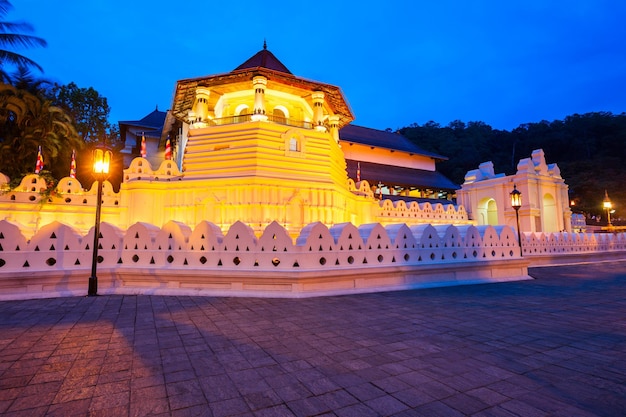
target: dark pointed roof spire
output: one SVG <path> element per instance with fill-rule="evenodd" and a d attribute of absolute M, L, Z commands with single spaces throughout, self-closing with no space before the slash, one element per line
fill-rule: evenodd
<path fill-rule="evenodd" d="M 292 74 L 283 63 L 278 60 L 267 48 L 267 44 L 264 38 L 263 49 L 258 52 L 257 53 L 235 69 L 234 71 L 245 69 L 248 69 L 260 67 L 289 74 Z"/>

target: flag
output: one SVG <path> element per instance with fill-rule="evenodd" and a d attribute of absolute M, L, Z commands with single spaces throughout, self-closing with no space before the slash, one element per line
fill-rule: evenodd
<path fill-rule="evenodd" d="M 147 154 L 145 137 L 142 131 L 141 151 L 141 156 L 142 158 L 146 158 Z"/>
<path fill-rule="evenodd" d="M 43 159 L 41 146 L 39 146 L 38 149 L 37 161 L 36 163 L 35 174 L 39 174 L 43 169 L 44 165 L 44 161 Z"/>
<path fill-rule="evenodd" d="M 72 151 L 72 152 L 70 168 L 70 172 L 69 174 L 70 178 L 76 178 L 76 163 L 75 150 Z"/>
<path fill-rule="evenodd" d="M 168 136 L 166 141 L 165 152 L 165 160 L 171 160 L 172 158 L 171 144 L 169 136 Z"/>
<path fill-rule="evenodd" d="M 357 182 L 361 181 L 361 175 L 360 162 L 357 162 L 356 180 Z"/>

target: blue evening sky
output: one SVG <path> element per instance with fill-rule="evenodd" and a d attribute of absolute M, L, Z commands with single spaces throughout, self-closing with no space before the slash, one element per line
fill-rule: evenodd
<path fill-rule="evenodd" d="M 139 119 L 157 107 L 163 111 L 170 107 L 176 80 L 229 72 L 261 49 L 265 38 L 270 49 L 295 75 L 341 87 L 356 117 L 355 124 L 381 129 L 396 128 L 433 121 L 445 125 L 454 120 L 482 121 L 498 129 L 510 130 L 523 123 L 559 119 L 574 113 L 609 111 L 618 114 L 626 111 L 626 3 L 622 0 L 518 0 L 431 1 L 411 0 L 271 2 L 241 0 L 230 2 L 208 1 L 114 0 L 12 0 L 14 8 L 5 19 L 9 21 L 25 20 L 35 26 L 35 34 L 47 40 L 48 48 L 21 51 L 44 67 L 44 77 L 65 84 L 73 81 L 80 87 L 93 87 L 110 102 L 112 122 Z"/>

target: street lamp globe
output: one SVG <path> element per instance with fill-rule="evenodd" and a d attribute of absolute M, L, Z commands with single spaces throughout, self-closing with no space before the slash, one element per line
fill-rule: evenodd
<path fill-rule="evenodd" d="M 516 185 L 514 183 L 514 190 L 510 193 L 511 205 L 516 211 L 519 210 L 522 204 L 521 193 L 518 189 L 517 191 Z"/>
<path fill-rule="evenodd" d="M 112 154 L 110 150 L 100 148 L 96 148 L 93 152 L 93 172 L 98 180 L 102 180 L 101 176 L 108 176 L 109 173 Z"/>

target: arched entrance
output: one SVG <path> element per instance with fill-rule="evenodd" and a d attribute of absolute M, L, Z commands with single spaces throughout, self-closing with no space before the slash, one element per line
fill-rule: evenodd
<path fill-rule="evenodd" d="M 477 209 L 477 220 L 479 225 L 498 225 L 498 212 L 496 200 L 490 197 L 484 199 L 479 202 Z"/>
<path fill-rule="evenodd" d="M 554 198 L 551 194 L 548 193 L 543 196 L 543 231 L 548 233 L 552 232 L 556 232 L 560 231 L 559 220 L 557 215 L 557 211 L 556 202 Z"/>

